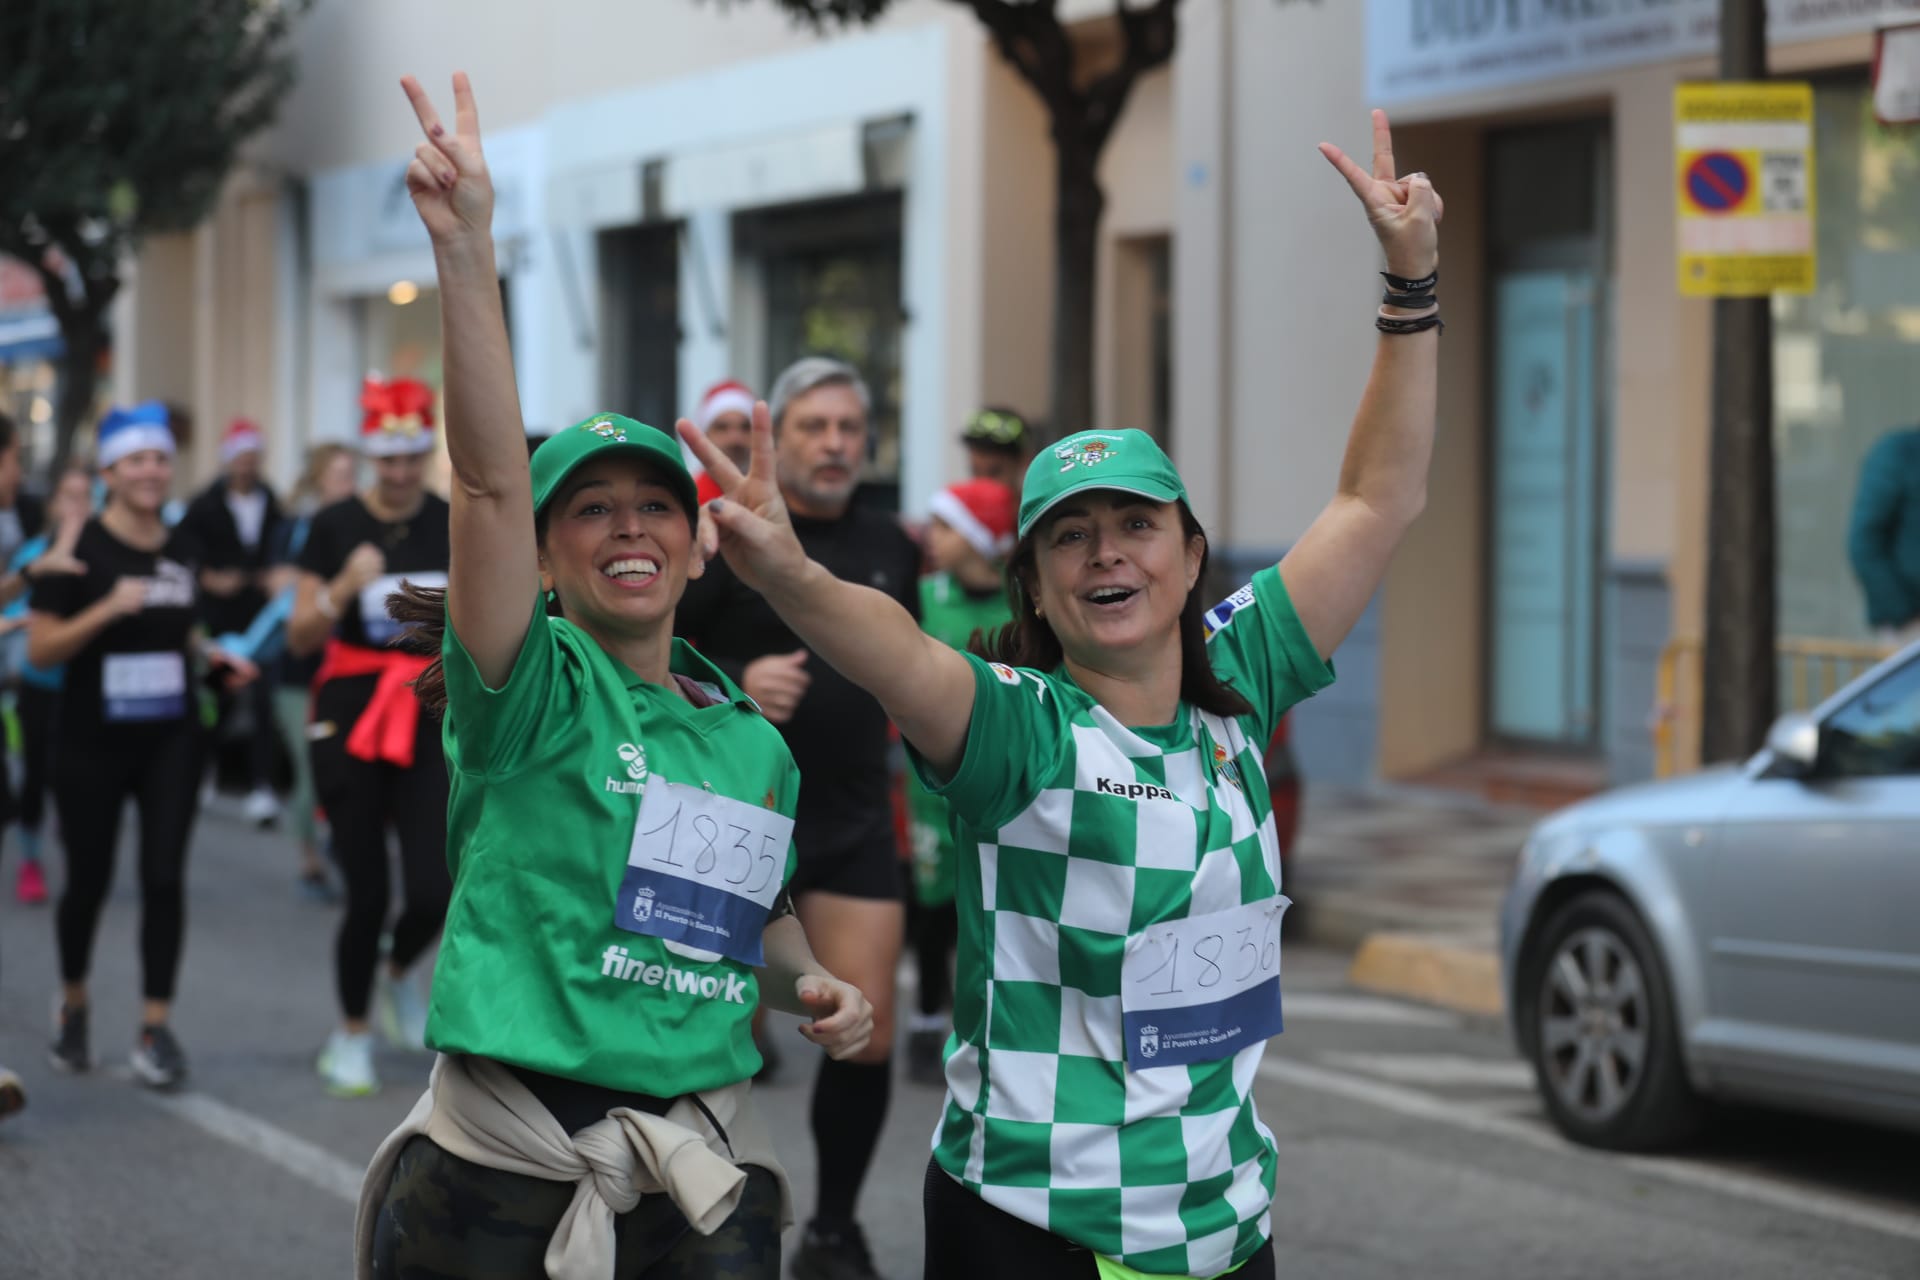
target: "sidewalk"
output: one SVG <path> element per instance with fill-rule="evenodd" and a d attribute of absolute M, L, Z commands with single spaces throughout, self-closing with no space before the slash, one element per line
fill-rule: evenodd
<path fill-rule="evenodd" d="M 1350 978 L 1356 985 L 1443 1005 L 1468 1013 L 1497 1018 L 1502 1008 L 1497 956 L 1497 914 L 1511 873 L 1528 832 L 1543 815 L 1534 809 L 1490 805 L 1473 796 L 1434 789 L 1384 786 L 1359 792 L 1309 786 L 1287 887 L 1299 914 L 1297 938 L 1357 951 Z"/>

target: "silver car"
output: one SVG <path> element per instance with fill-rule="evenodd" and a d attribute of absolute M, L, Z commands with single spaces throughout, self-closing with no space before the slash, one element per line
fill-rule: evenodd
<path fill-rule="evenodd" d="M 1501 914 L 1501 951 L 1510 1025 L 1555 1124 L 1571 1139 L 1596 1146 L 1638 1150 L 1673 1145 L 1694 1131 L 1704 1098 L 1738 1099 L 1846 1115 L 1920 1129 L 1920 644 L 1875 667 L 1812 713 L 1787 715 L 1774 725 L 1765 748 L 1743 765 L 1611 792 L 1561 811 L 1539 825 L 1525 846 Z"/>

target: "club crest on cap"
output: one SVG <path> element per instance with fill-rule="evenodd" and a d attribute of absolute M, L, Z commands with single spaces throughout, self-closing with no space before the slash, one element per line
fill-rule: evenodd
<path fill-rule="evenodd" d="M 626 429 L 609 418 L 602 418 L 583 424 L 582 428 L 608 440 L 619 443 L 627 443 Z"/>
<path fill-rule="evenodd" d="M 1063 474 L 1077 465 L 1091 467 L 1115 455 L 1114 445 L 1110 438 L 1094 437 L 1070 440 L 1055 449 L 1055 456 L 1064 463 L 1060 469 Z"/>

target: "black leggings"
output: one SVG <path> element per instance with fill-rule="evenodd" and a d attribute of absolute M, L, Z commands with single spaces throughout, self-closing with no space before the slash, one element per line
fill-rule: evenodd
<path fill-rule="evenodd" d="M 1073 1280 L 1096 1280 L 1098 1269 L 1093 1252 L 989 1205 L 946 1173 L 934 1159 L 929 1161 L 924 1183 L 925 1245 L 923 1280 Z M 1270 1242 L 1233 1273 L 1233 1280 L 1275 1280 L 1275 1265 Z"/>
<path fill-rule="evenodd" d="M 21 727 L 23 772 L 21 791 L 17 803 L 16 820 L 25 831 L 37 831 L 42 824 L 49 782 L 60 693 L 56 690 L 23 683 L 18 690 L 18 713 Z"/>
<path fill-rule="evenodd" d="M 918 1007 L 921 1014 L 930 1016 L 939 1014 L 950 1008 L 953 992 L 951 966 L 951 956 L 957 941 L 958 921 L 956 903 L 948 902 L 938 906 L 913 905 L 910 925 L 918 975 Z"/>
<path fill-rule="evenodd" d="M 187 720 L 171 730 L 137 732 L 117 739 L 92 742 L 62 741 L 54 759 L 52 788 L 62 827 L 67 875 L 55 918 L 62 979 L 72 984 L 86 980 L 99 917 L 113 878 L 118 837 L 125 801 L 134 800 L 139 816 L 140 938 L 144 999 L 168 1002 L 173 998 L 185 925 L 185 861 L 197 809 L 204 740 L 197 725 Z"/>
<path fill-rule="evenodd" d="M 399 840 L 404 906 L 393 926 L 390 959 L 401 970 L 411 966 L 433 941 L 443 923 L 452 889 L 446 859 L 448 783 L 436 719 L 423 713 L 415 736 L 413 765 L 407 768 L 361 760 L 346 753 L 347 736 L 365 702 L 371 679 L 332 680 L 316 693 L 314 724 L 334 731 L 310 743 L 317 796 L 328 817 L 335 856 L 346 886 L 346 904 L 335 947 L 337 993 L 344 1018 L 354 1022 L 366 1018 L 391 898 L 387 829 L 390 823 Z"/>
<path fill-rule="evenodd" d="M 575 1185 L 486 1168 L 449 1154 L 422 1135 L 403 1145 L 373 1227 L 372 1274 L 379 1280 L 436 1280 L 457 1275 L 465 1280 L 515 1280 L 546 1275 L 544 1258 L 550 1239 L 575 1194 Z M 780 1271 L 780 1190 L 777 1178 L 766 1170 L 748 1165 L 741 1199 L 728 1219 L 711 1235 L 698 1235 L 665 1194 L 643 1196 L 634 1210 L 615 1216 L 615 1280 L 778 1280 Z"/>

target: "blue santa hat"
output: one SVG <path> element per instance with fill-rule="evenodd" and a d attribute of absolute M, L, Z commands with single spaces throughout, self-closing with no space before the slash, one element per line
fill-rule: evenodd
<path fill-rule="evenodd" d="M 175 454 L 175 442 L 169 424 L 169 412 L 161 401 L 151 400 L 128 407 L 114 407 L 101 421 L 98 432 L 97 463 L 103 469 L 135 453 L 155 449 L 171 456 Z"/>

